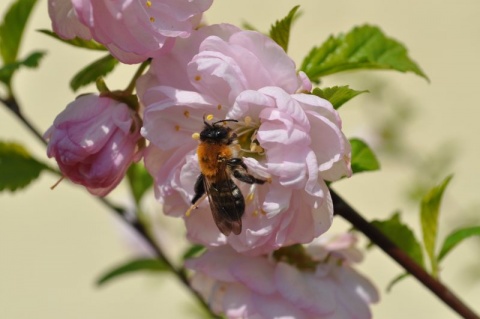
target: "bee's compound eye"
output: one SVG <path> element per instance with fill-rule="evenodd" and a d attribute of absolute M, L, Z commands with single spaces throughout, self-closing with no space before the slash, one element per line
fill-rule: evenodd
<path fill-rule="evenodd" d="M 226 130 L 220 129 L 222 130 L 216 130 L 215 133 L 215 137 L 221 139 L 219 138 L 223 138 L 227 136 L 227 134 Z"/>

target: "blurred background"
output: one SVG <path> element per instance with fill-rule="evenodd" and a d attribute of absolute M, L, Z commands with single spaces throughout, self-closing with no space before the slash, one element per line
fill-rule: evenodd
<path fill-rule="evenodd" d="M 420 237 L 418 198 L 427 190 L 452 172 L 455 176 L 446 192 L 440 218 L 440 240 L 454 228 L 480 223 L 479 109 L 478 97 L 480 66 L 480 2 L 475 0 L 415 1 L 333 1 L 305 0 L 300 3 L 303 14 L 294 27 L 288 52 L 299 65 L 312 46 L 321 44 L 329 35 L 349 31 L 353 26 L 367 23 L 380 26 L 386 34 L 405 44 L 413 58 L 430 78 L 430 83 L 415 75 L 384 71 L 347 73 L 325 78 L 324 85 L 349 85 L 354 89 L 371 91 L 347 103 L 340 111 L 347 137 L 363 137 L 375 149 L 382 165 L 382 171 L 362 174 L 334 184 L 334 188 L 368 219 L 386 219 L 395 211 L 403 211 L 403 217 Z M 102 204 L 79 187 L 63 182 L 53 191 L 49 190 L 58 177 L 45 173 L 25 190 L 0 193 L 0 319 L 51 318 L 117 318 L 196 318 L 188 292 L 171 276 L 140 274 L 124 277 L 99 288 L 95 284 L 96 279 L 109 268 L 132 257 L 132 245 L 122 226 Z M 74 73 L 101 55 L 72 48 L 35 31 L 50 28 L 46 0 L 42 0 L 35 9 L 21 51 L 24 55 L 39 48 L 48 52 L 38 70 L 22 70 L 15 79 L 16 91 L 25 114 L 44 132 L 59 112 L 75 97 L 67 84 Z M 407 278 L 386 294 L 385 287 L 402 270 L 379 249 L 371 249 L 358 269 L 374 282 L 382 294 L 382 302 L 372 307 L 375 318 L 458 318 L 455 314 L 414 279 Z M 441 280 L 480 313 L 480 239 L 467 240 L 442 263 Z M 217 1 L 204 17 L 207 23 L 229 22 L 238 25 L 247 22 L 262 31 L 268 31 L 270 24 L 286 15 L 299 1 L 262 0 Z M 5 108 L 0 107 L 0 139 L 24 143 L 37 157 L 47 161 L 44 148 Z M 124 88 L 136 68 L 127 66 L 118 69 L 106 79 L 110 88 Z M 110 196 L 114 202 L 129 203 L 127 187 L 123 185 Z M 167 234 L 183 227 L 182 220 L 160 220 Z M 349 225 L 336 218 L 333 232 L 347 230 Z M 149 209 L 154 212 L 161 210 L 150 197 Z M 10 1 L 0 1 L 0 14 L 4 13 Z M 175 251 L 177 240 L 173 239 L 164 244 Z M 80 93 L 95 91 L 92 86 Z"/>

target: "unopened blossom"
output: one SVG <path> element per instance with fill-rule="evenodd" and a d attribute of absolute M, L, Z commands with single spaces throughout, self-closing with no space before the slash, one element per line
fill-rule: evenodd
<path fill-rule="evenodd" d="M 249 257 L 236 252 L 228 246 L 209 249 L 202 256 L 186 261 L 186 266 L 193 271 L 192 285 L 204 298 L 215 313 L 224 315 L 228 318 L 249 318 L 262 319 L 279 318 L 312 319 L 367 319 L 372 317 L 369 305 L 378 301 L 379 297 L 376 289 L 369 280 L 352 268 L 352 263 L 356 261 L 345 257 L 343 251 L 350 251 L 361 257 L 360 252 L 353 245 L 355 241 L 351 235 L 346 235 L 347 238 L 331 240 L 328 248 L 320 242 L 313 243 L 305 248 L 301 246 L 285 247 L 269 256 Z M 309 249 L 316 251 L 318 255 L 309 255 Z"/>
<path fill-rule="evenodd" d="M 332 202 L 325 180 L 334 180 L 350 175 L 350 146 L 341 130 L 341 119 L 328 101 L 305 92 L 312 88 L 305 75 L 296 73 L 295 64 L 275 42 L 261 33 L 241 30 L 232 26 L 223 24 L 202 28 L 187 39 L 180 39 L 171 53 L 153 60 L 151 70 L 138 81 L 138 92 L 145 107 L 143 134 L 151 143 L 146 153 L 146 166 L 154 178 L 156 195 L 163 205 L 165 214 L 184 217 L 194 195 L 193 186 L 200 173 L 196 151 L 198 143 L 191 136 L 204 128 L 203 117 L 210 113 L 212 120 L 235 119 L 239 123 L 227 122 L 236 131 L 242 150 L 241 155 L 251 174 L 269 181 L 263 185 L 251 185 L 236 181 L 246 200 L 242 234 L 225 236 L 219 232 L 213 220 L 207 199 L 185 219 L 188 239 L 210 247 L 229 244 L 237 251 L 254 255 L 266 253 L 282 246 L 309 242 L 329 229 L 332 219 Z"/>
<path fill-rule="evenodd" d="M 122 62 L 131 64 L 141 62 L 149 58 L 158 56 L 170 50 L 177 37 L 184 38 L 189 36 L 194 28 L 200 23 L 202 13 L 210 7 L 214 0 L 157 0 L 153 1 L 137 0 L 122 0 L 118 1 L 106 0 L 49 0 L 49 14 L 52 21 L 53 30 L 62 38 L 67 39 L 78 37 L 89 40 L 93 39 L 106 46 L 113 55 Z"/>
<path fill-rule="evenodd" d="M 125 104 L 110 98 L 90 94 L 81 96 L 71 103 L 57 116 L 52 126 L 45 132 L 45 137 L 48 141 L 47 156 L 55 158 L 63 175 L 75 183 L 85 186 L 90 193 L 103 197 L 119 184 L 131 163 L 140 159 L 142 150 L 137 146 L 142 138 L 139 131 L 141 124 L 137 115 Z"/>

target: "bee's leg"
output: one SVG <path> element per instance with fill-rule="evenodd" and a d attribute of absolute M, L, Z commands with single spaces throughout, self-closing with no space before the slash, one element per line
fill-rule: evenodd
<path fill-rule="evenodd" d="M 252 175 L 248 174 L 247 169 L 247 167 L 243 161 L 239 158 L 231 158 L 227 163 L 232 169 L 233 176 L 237 179 L 243 182 L 250 184 L 263 184 L 267 181 L 266 180 L 260 179 L 257 178 Z"/>
<path fill-rule="evenodd" d="M 245 173 L 248 169 L 246 165 L 241 158 L 232 158 L 227 161 L 227 165 L 233 169 L 238 169 L 239 166 L 245 170 Z"/>
<path fill-rule="evenodd" d="M 200 174 L 194 186 L 195 195 L 194 196 L 191 202 L 192 205 L 190 207 L 185 214 L 188 217 L 191 213 L 191 211 L 198 208 L 198 205 L 207 195 L 205 191 L 204 178 L 205 178 L 203 174 Z"/>
<path fill-rule="evenodd" d="M 195 194 L 191 202 L 192 205 L 195 205 L 199 199 L 201 199 L 205 193 L 205 187 L 204 180 L 205 178 L 203 174 L 200 174 L 194 186 L 194 190 Z"/>

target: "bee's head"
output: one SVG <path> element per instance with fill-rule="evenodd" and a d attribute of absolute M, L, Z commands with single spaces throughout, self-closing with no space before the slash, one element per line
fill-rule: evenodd
<path fill-rule="evenodd" d="M 215 143 L 230 144 L 232 138 L 235 138 L 235 133 L 233 133 L 231 128 L 223 124 L 228 121 L 233 122 L 238 122 L 237 120 L 229 119 L 222 120 L 211 123 L 209 123 L 204 119 L 204 124 L 205 124 L 204 128 L 200 133 L 200 141 L 210 143 Z"/>

